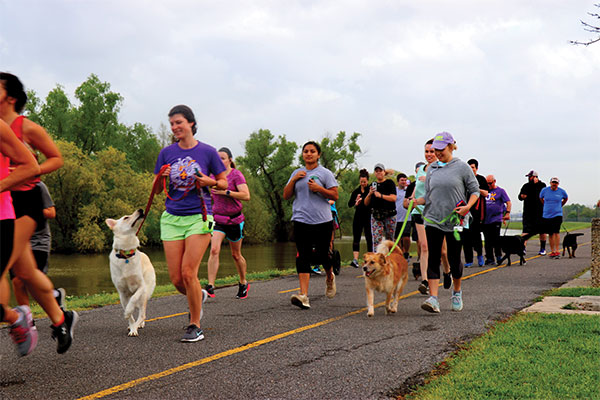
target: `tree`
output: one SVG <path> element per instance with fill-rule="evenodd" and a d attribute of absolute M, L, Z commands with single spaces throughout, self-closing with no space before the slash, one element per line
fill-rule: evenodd
<path fill-rule="evenodd" d="M 574 41 L 570 41 L 570 43 L 579 45 L 583 45 L 587 46 L 600 41 L 600 25 L 593 25 L 582 20 L 581 19 L 580 23 L 584 26 L 584 30 L 598 35 L 598 37 L 594 39 L 590 39 L 586 42 Z M 595 18 L 600 19 L 600 13 L 589 13 L 587 14 Z M 596 4 L 593 6 L 600 8 L 600 3 Z"/>
<path fill-rule="evenodd" d="M 360 136 L 360 133 L 355 132 L 347 139 L 345 131 L 341 131 L 333 138 L 328 134 L 320 142 L 322 153 L 320 160 L 320 164 L 324 167 L 332 171 L 336 179 L 339 179 L 342 173 L 357 166 L 356 160 L 362 153 L 361 149 L 357 142 Z"/>
<path fill-rule="evenodd" d="M 295 142 L 288 142 L 284 135 L 280 135 L 276 140 L 269 130 L 261 129 L 257 132 L 253 132 L 245 143 L 245 155 L 236 159 L 244 169 L 257 178 L 259 184 L 265 197 L 265 201 L 273 212 L 271 222 L 274 227 L 276 241 L 289 241 L 290 228 L 291 204 L 283 201 L 283 190 L 296 166 L 293 163 L 295 153 L 298 147 Z"/>

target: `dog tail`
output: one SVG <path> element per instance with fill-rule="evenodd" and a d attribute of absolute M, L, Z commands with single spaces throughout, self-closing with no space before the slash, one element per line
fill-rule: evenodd
<path fill-rule="evenodd" d="M 390 240 L 383 240 L 377 247 L 376 252 L 379 253 L 387 255 L 394 245 L 394 242 Z M 400 250 L 397 247 L 393 250 L 395 251 L 395 252 Z"/>

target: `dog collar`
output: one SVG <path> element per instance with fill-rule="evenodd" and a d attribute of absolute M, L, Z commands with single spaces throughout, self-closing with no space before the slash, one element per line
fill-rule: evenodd
<path fill-rule="evenodd" d="M 136 249 L 132 249 L 130 250 L 120 250 L 117 252 L 116 253 L 116 257 L 121 259 L 125 259 L 126 261 L 124 262 L 128 263 L 129 261 L 128 259 L 134 256 L 136 252 Z"/>

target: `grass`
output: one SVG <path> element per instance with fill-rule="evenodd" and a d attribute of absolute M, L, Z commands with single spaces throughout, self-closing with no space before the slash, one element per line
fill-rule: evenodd
<path fill-rule="evenodd" d="M 118 293 L 116 292 L 106 292 L 92 295 L 72 296 L 67 296 L 67 308 L 73 310 L 87 310 L 120 303 Z M 295 268 L 281 270 L 273 269 L 266 271 L 247 273 L 247 281 L 256 281 L 273 279 L 273 278 L 295 274 L 296 272 Z M 166 285 L 157 285 L 152 297 L 161 297 L 175 295 L 179 293 L 171 283 Z M 215 287 L 225 287 L 237 284 L 239 279 L 237 275 L 216 279 L 215 283 Z M 31 308 L 34 318 L 44 318 L 46 315 L 40 306 L 36 302 L 31 302 Z M 201 279 L 200 282 L 203 287 L 208 283 L 206 279 Z"/>
<path fill-rule="evenodd" d="M 568 231 L 570 232 L 574 230 L 586 229 L 591 227 L 591 222 L 579 222 L 567 221 L 562 223 L 561 232 Z M 512 222 L 511 220 L 509 227 L 511 229 L 518 230 L 522 230 L 522 222 L 520 221 Z M 502 230 L 504 230 L 505 226 L 502 226 Z"/>
<path fill-rule="evenodd" d="M 453 356 L 440 364 L 427 380 L 425 385 L 408 395 L 407 399 L 593 399 L 600 399 L 600 347 L 597 340 L 600 335 L 600 316 L 525 313 L 517 315 L 496 325 L 486 334 L 466 345 Z"/>
<path fill-rule="evenodd" d="M 543 293 L 543 296 L 572 297 L 587 296 L 600 296 L 600 287 L 573 287 L 571 288 L 559 288 L 550 290 Z"/>

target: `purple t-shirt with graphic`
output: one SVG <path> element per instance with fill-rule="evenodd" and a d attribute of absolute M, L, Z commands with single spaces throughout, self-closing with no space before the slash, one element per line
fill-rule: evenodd
<path fill-rule="evenodd" d="M 212 216 L 212 204 L 209 188 L 202 188 L 202 197 L 200 197 L 195 185 L 195 180 L 193 176 L 197 170 L 206 175 L 216 175 L 223 172 L 225 168 L 215 148 L 199 141 L 193 148 L 183 149 L 176 143 L 161 149 L 153 172 L 157 175 L 163 165 L 168 164 L 172 167 L 169 178 L 169 196 L 175 200 L 166 199 L 166 211 L 171 215 L 183 216 L 201 214 L 203 210 L 202 200 L 203 198 L 207 214 Z"/>
<path fill-rule="evenodd" d="M 484 224 L 489 224 L 493 223 L 502 222 L 503 213 L 506 208 L 505 203 L 511 200 L 505 190 L 499 187 L 494 188 L 496 189 L 490 189 L 486 198 L 486 214 Z"/>
<path fill-rule="evenodd" d="M 217 223 L 225 225 L 237 225 L 244 221 L 244 216 L 242 213 L 242 203 L 240 200 L 224 195 L 215 194 L 213 197 L 214 202 L 213 213 L 216 224 Z M 238 186 L 247 183 L 244 176 L 238 169 L 232 169 L 230 173 L 227 176 L 228 185 L 227 189 L 235 192 L 239 191 Z"/>

